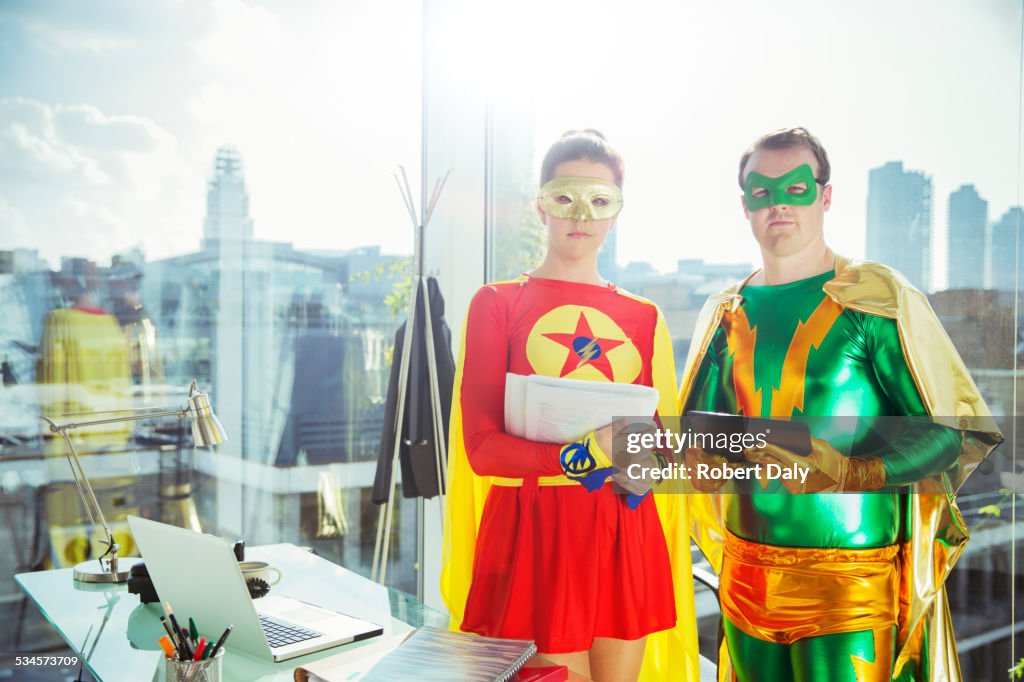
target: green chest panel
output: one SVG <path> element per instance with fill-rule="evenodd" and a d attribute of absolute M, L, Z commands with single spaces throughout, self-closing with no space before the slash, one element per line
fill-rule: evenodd
<path fill-rule="evenodd" d="M 880 350 L 887 356 L 900 349 L 896 323 L 841 307 L 824 294 L 822 286 L 834 276 L 830 273 L 780 286 L 744 287 L 742 304 L 738 309 L 725 315 L 709 349 L 709 368 L 688 409 L 708 409 L 766 417 L 789 417 L 807 424 L 812 434 L 827 440 L 846 455 L 871 452 L 879 445 L 871 418 L 899 414 L 925 414 L 905 362 L 900 368 L 880 367 L 876 359 Z M 729 530 L 746 539 L 784 546 L 848 547 L 884 546 L 898 541 L 900 533 L 899 510 L 899 493 L 796 495 L 787 494 L 779 481 L 762 490 L 760 483 L 747 484 L 726 513 Z M 856 420 L 834 420 L 834 416 L 860 417 Z"/>

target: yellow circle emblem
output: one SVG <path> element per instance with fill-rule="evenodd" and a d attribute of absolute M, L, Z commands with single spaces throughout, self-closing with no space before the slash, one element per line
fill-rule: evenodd
<path fill-rule="evenodd" d="M 604 313 L 592 307 L 566 305 L 555 308 L 538 319 L 529 335 L 526 348 L 527 357 L 535 373 L 547 376 L 587 380 L 632 383 L 640 374 L 642 362 L 639 352 L 617 323 Z"/>

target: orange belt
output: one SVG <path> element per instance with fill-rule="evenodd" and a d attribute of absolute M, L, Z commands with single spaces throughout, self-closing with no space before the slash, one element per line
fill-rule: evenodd
<path fill-rule="evenodd" d="M 720 587 L 720 598 L 723 615 L 743 632 L 763 640 L 787 644 L 806 637 L 870 630 L 897 625 L 899 594 L 899 545 L 864 549 L 838 548 L 796 548 L 752 543 L 726 531 Z"/>

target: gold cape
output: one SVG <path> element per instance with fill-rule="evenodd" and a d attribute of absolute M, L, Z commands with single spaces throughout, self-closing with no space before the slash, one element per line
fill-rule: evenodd
<path fill-rule="evenodd" d="M 903 563 L 901 581 L 901 609 L 893 678 L 910 673 L 910 679 L 938 682 L 958 682 L 961 678 L 952 625 L 943 584 L 968 542 L 968 532 L 954 498 L 956 491 L 1003 438 L 975 384 L 924 295 L 897 272 L 879 263 L 855 261 L 836 255 L 835 277 L 824 285 L 825 294 L 844 307 L 896 321 L 905 358 L 923 402 L 935 421 L 960 431 L 963 443 L 958 462 L 950 471 L 913 485 L 910 560 Z M 680 394 L 680 406 L 684 405 L 702 360 L 725 311 L 735 310 L 742 301 L 741 289 L 749 278 L 707 298 L 699 316 L 685 366 Z M 726 495 L 689 495 L 691 535 L 716 572 L 721 572 Z M 719 650 L 719 682 L 732 680 L 732 668 L 724 641 Z M 926 678 L 917 677 L 922 648 L 929 653 Z"/>
<path fill-rule="evenodd" d="M 477 476 L 471 469 L 464 444 L 461 408 L 461 387 L 465 355 L 467 326 L 464 321 L 455 378 L 450 424 L 441 581 L 441 593 L 450 613 L 450 629 L 459 632 L 471 581 L 476 540 L 485 503 L 491 484 L 491 477 Z M 660 682 L 671 679 L 699 680 L 699 666 L 691 559 L 690 526 L 685 505 L 678 502 L 686 498 L 673 494 L 655 494 L 654 498 L 663 527 L 672 569 L 677 620 L 675 628 L 648 635 L 640 682 Z M 653 382 L 660 395 L 658 412 L 662 415 L 676 416 L 676 382 L 672 346 L 664 320 L 659 313 L 655 332 L 652 371 Z M 633 296 L 622 289 L 616 289 L 621 295 Z"/>

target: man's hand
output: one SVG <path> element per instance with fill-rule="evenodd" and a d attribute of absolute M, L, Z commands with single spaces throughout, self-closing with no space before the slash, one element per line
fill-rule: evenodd
<path fill-rule="evenodd" d="M 789 469 L 796 465 L 799 470 L 807 472 L 805 478 L 781 479 L 782 484 L 793 494 L 809 493 L 877 490 L 885 485 L 885 471 L 882 459 L 875 457 L 848 457 L 837 450 L 826 440 L 811 437 L 812 452 L 804 457 L 787 449 L 769 443 L 762 448 L 753 448 L 745 451 L 745 457 L 748 461 L 759 464 L 773 463 Z"/>
<path fill-rule="evenodd" d="M 607 453 L 611 453 L 616 472 L 611 478 L 618 488 L 616 492 L 627 494 L 627 503 L 631 508 L 635 509 L 656 484 L 657 480 L 647 472 L 653 468 L 660 468 L 660 464 L 655 454 L 651 450 L 641 449 L 634 454 L 629 451 L 628 439 L 632 435 L 654 432 L 655 425 L 653 420 L 620 419 L 596 431 L 595 436 L 599 444 Z M 640 475 L 634 478 L 629 476 L 630 467 L 634 464 L 640 465 Z"/>
<path fill-rule="evenodd" d="M 742 468 L 746 466 L 744 462 L 732 462 L 723 456 L 711 453 L 699 448 L 686 448 L 685 455 L 685 463 L 690 473 L 690 480 L 694 488 L 699 492 L 709 493 L 717 491 L 730 480 L 723 476 L 717 479 L 704 476 L 698 476 L 698 464 L 705 464 L 710 469 L 730 468 L 731 469 Z"/>

